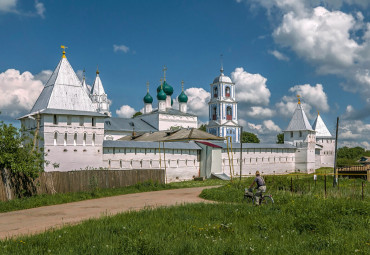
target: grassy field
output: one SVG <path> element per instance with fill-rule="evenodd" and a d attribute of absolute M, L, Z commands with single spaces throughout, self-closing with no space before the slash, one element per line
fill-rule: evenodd
<path fill-rule="evenodd" d="M 30 237 L 25 237 L 0 242 L 0 254 L 7 254 L 370 254 L 370 204 L 368 194 L 363 201 L 360 195 L 352 193 L 352 180 L 341 180 L 340 187 L 341 195 L 334 193 L 339 190 L 332 188 L 328 181 L 328 193 L 326 197 L 323 192 L 323 180 L 319 179 L 316 184 L 316 188 L 309 187 L 309 183 L 313 184 L 312 176 L 303 176 L 294 177 L 294 192 L 290 191 L 291 176 L 267 177 L 268 193 L 272 193 L 276 202 L 273 206 L 263 206 L 257 207 L 242 202 L 243 189 L 252 179 L 244 179 L 241 183 L 237 181 L 219 188 L 205 190 L 201 196 L 206 198 L 224 202 L 216 204 L 197 204 L 155 209 L 147 209 L 143 211 L 120 214 L 116 216 L 87 221 L 79 225 L 64 228 Z"/>
<path fill-rule="evenodd" d="M 51 195 L 47 194 L 39 195 L 34 196 L 20 199 L 16 199 L 9 201 L 4 202 L 0 200 L 0 212 L 6 212 L 25 209 L 33 208 L 43 206 L 67 203 L 90 199 L 113 196 L 134 193 L 153 191 L 169 189 L 187 188 L 194 187 L 204 186 L 221 185 L 225 184 L 225 181 L 218 180 L 214 180 L 196 181 L 188 181 L 173 183 L 166 184 L 162 184 L 155 182 L 150 182 L 150 181 L 131 186 L 113 189 L 94 189 L 90 191 L 85 192 L 67 193 L 60 193 Z"/>

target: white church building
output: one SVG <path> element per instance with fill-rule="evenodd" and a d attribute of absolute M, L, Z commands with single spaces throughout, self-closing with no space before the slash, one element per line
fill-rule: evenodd
<path fill-rule="evenodd" d="M 207 132 L 222 137 L 230 136 L 233 143 L 233 151 L 228 153 L 226 142 L 208 141 L 165 142 L 160 149 L 158 141 L 137 141 L 135 137 L 145 134 L 166 131 L 170 132 L 170 128 L 197 128 L 197 116 L 187 113 L 188 98 L 184 91 L 183 84 L 181 92 L 177 99 L 179 103 L 178 109 L 173 108 L 173 88 L 167 82 L 164 68 L 164 77 L 157 89 L 157 107 L 153 108 L 153 98 L 149 92 L 149 85 L 147 85 L 147 93 L 143 99 L 144 105 L 144 114 L 131 118 L 123 118 L 111 117 L 108 95 L 106 94 L 98 70 L 91 91 L 87 86 L 84 78 L 80 81 L 66 57 L 64 50 L 62 57 L 32 108 L 31 113 L 19 118 L 28 135 L 37 130 L 41 138 L 37 145 L 45 151 L 45 171 L 67 171 L 104 168 L 113 170 L 142 169 L 166 169 L 166 181 L 188 180 L 198 176 L 212 177 L 219 174 L 238 175 L 239 164 L 242 164 L 243 174 L 248 175 L 258 170 L 265 174 L 282 174 L 296 171 L 311 172 L 322 166 L 333 166 L 334 156 L 334 140 L 319 114 L 312 127 L 299 101 L 288 127 L 284 131 L 284 144 L 242 144 L 242 158 L 240 158 L 240 127 L 238 123 L 237 104 L 235 97 L 237 89 L 229 77 L 225 76 L 222 69 L 220 75 L 216 77 L 210 87 L 212 96 L 209 105 L 209 122 Z"/>

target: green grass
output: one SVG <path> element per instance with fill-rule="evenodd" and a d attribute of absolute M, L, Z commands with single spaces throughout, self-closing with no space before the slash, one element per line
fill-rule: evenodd
<path fill-rule="evenodd" d="M 225 184 L 225 181 L 210 179 L 211 180 L 199 181 L 188 181 L 165 184 L 162 184 L 150 181 L 126 187 L 111 189 L 95 189 L 85 192 L 65 193 L 36 195 L 36 196 L 13 200 L 4 202 L 0 201 L 0 213 L 12 211 L 33 208 L 43 206 L 60 204 L 85 200 L 120 195 L 126 194 L 161 190 L 172 189 L 196 187 L 204 186 L 221 185 Z"/>
<path fill-rule="evenodd" d="M 0 242 L 0 254 L 180 254 L 369 254 L 370 250 L 369 223 L 369 203 L 365 203 L 359 200 L 333 199 L 320 199 L 305 197 L 293 197 L 287 196 L 284 201 L 272 206 L 254 207 L 246 203 L 194 204 L 168 208 L 148 209 L 143 211 L 120 214 L 112 217 L 106 217 L 96 220 L 89 220 L 79 225 L 67 227 L 30 237 L 25 237 Z"/>

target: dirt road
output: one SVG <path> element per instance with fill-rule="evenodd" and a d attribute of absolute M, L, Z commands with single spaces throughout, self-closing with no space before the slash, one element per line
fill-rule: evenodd
<path fill-rule="evenodd" d="M 12 212 L 0 213 L 0 239 L 4 239 L 8 237 L 33 234 L 42 232 L 49 229 L 61 227 L 66 224 L 75 224 L 90 218 L 97 218 L 103 215 L 113 215 L 122 212 L 142 209 L 148 207 L 170 206 L 185 203 L 190 203 L 207 202 L 198 197 L 202 190 L 209 187 L 198 187 L 196 188 L 176 189 L 123 195 L 89 200 L 57 205 L 47 206 Z"/>

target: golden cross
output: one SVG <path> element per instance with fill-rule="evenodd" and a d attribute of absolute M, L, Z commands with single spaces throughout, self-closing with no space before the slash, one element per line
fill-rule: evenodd
<path fill-rule="evenodd" d="M 162 77 L 160 80 L 161 89 L 163 89 Z"/>
<path fill-rule="evenodd" d="M 65 49 L 67 48 L 69 48 L 63 45 L 61 45 L 61 47 L 63 50 L 62 54 L 63 52 L 62 58 L 65 58 L 65 52 L 66 54 Z"/>
<path fill-rule="evenodd" d="M 149 92 L 149 81 L 147 81 L 146 84 L 147 88 L 147 92 Z"/>
<path fill-rule="evenodd" d="M 164 66 L 163 68 L 164 76 L 163 80 L 166 81 L 166 73 L 167 69 L 165 65 Z"/>
<path fill-rule="evenodd" d="M 182 91 L 184 91 L 184 81 L 183 80 L 181 81 Z"/>
<path fill-rule="evenodd" d="M 85 81 L 85 67 L 83 70 L 83 78 Z"/>
<path fill-rule="evenodd" d="M 298 104 L 301 104 L 300 99 L 300 95 L 297 95 L 298 100 Z"/>

